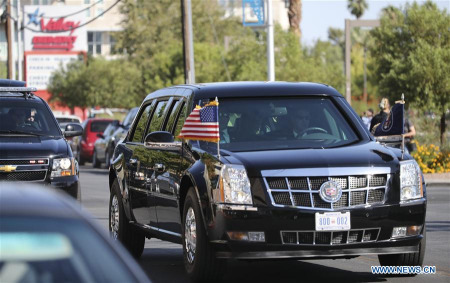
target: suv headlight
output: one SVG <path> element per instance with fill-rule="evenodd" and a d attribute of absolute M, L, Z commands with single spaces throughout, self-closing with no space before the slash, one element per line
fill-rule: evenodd
<path fill-rule="evenodd" d="M 420 198 L 423 197 L 422 175 L 419 167 L 415 160 L 404 161 L 400 162 L 400 200 L 403 201 Z"/>
<path fill-rule="evenodd" d="M 240 165 L 224 165 L 222 169 L 219 183 L 220 189 L 220 202 L 224 203 L 235 204 L 239 204 L 252 205 L 251 185 L 244 167 Z"/>
<path fill-rule="evenodd" d="M 58 177 L 71 176 L 75 175 L 75 167 L 74 158 L 61 158 L 57 159 L 54 159 L 53 162 L 52 168 L 51 177 Z"/>

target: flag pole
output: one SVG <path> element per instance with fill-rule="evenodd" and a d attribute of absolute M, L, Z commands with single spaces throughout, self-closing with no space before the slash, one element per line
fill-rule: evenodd
<path fill-rule="evenodd" d="M 217 151 L 219 162 L 220 160 L 220 131 L 219 114 L 219 108 L 218 99 L 216 96 L 215 100 L 217 104 L 217 121 L 219 125 L 219 140 L 217 142 Z"/>
<path fill-rule="evenodd" d="M 401 152 L 401 157 L 402 161 L 404 159 L 404 155 L 405 143 L 404 132 L 402 135 Z M 404 97 L 404 93 L 402 93 L 401 100 L 403 104 L 403 112 L 404 110 L 404 102 L 405 104 Z M 405 120 L 405 117 L 403 117 L 403 124 Z M 404 125 L 402 131 L 403 132 L 404 130 Z M 403 115 L 405 115 L 404 112 Z"/>

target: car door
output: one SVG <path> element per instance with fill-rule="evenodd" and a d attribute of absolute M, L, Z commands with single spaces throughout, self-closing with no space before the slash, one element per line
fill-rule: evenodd
<path fill-rule="evenodd" d="M 158 159 L 155 163 L 154 167 L 157 192 L 155 195 L 158 205 L 157 204 L 158 224 L 159 228 L 167 231 L 181 235 L 181 224 L 179 203 L 180 175 L 180 166 L 182 151 L 181 142 L 177 140 L 175 142 L 159 147 Z M 184 121 L 186 114 L 186 100 L 182 98 L 174 99 L 170 109 L 167 121 L 163 129 L 174 134 L 175 126 L 179 117 Z"/>
<path fill-rule="evenodd" d="M 143 140 L 146 129 L 154 107 L 154 103 L 149 103 L 142 106 L 139 115 L 126 144 L 127 148 L 131 154 L 130 158 L 126 161 L 128 174 L 127 175 L 127 180 L 130 196 L 130 206 L 135 219 L 139 224 L 146 225 L 150 225 L 152 218 L 156 225 L 156 211 L 149 210 L 150 205 L 149 200 L 151 185 L 149 179 L 147 170 L 148 164 L 148 153 L 143 143 Z"/>

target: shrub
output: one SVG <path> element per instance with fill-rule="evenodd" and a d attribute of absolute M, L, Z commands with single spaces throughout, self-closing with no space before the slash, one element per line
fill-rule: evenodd
<path fill-rule="evenodd" d="M 413 141 L 417 144 L 417 151 L 413 153 L 413 156 L 419 165 L 423 173 L 439 173 L 450 172 L 450 152 L 448 149 L 442 150 L 437 146 L 433 144 L 425 145 L 420 145 L 417 141 Z"/>

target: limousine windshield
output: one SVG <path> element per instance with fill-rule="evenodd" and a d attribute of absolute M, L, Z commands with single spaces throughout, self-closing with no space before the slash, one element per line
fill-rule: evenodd
<path fill-rule="evenodd" d="M 220 147 L 225 150 L 236 151 L 245 151 L 279 149 L 324 148 L 337 147 L 353 143 L 359 140 L 357 133 L 348 123 L 344 116 L 330 99 L 326 98 L 266 98 L 253 99 L 226 99 L 220 100 L 219 109 L 220 139 Z"/>

